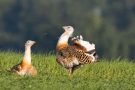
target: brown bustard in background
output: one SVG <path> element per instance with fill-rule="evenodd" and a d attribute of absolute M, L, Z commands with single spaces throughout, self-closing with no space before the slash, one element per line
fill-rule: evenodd
<path fill-rule="evenodd" d="M 78 40 L 82 40 L 75 37 L 76 39 L 76 41 L 73 37 L 73 40 L 74 44 L 73 45 L 69 45 L 68 42 L 69 39 L 72 35 L 74 31 L 73 27 L 71 26 L 65 26 L 63 27 L 65 31 L 60 37 L 57 44 L 56 49 L 56 61 L 61 65 L 69 70 L 69 74 L 72 74 L 74 67 L 78 66 L 79 65 L 85 64 L 89 64 L 97 61 L 97 59 L 94 55 L 95 53 L 90 54 L 86 52 L 89 50 L 87 50 L 87 46 L 83 46 L 83 44 L 79 43 L 81 42 L 77 43 Z M 95 45 L 93 44 L 94 49 L 95 49 Z"/>
<path fill-rule="evenodd" d="M 37 69 L 36 71 L 35 66 L 34 68 L 31 62 L 31 48 L 33 44 L 34 46 L 35 42 L 36 41 L 28 40 L 25 44 L 25 51 L 23 59 L 24 60 L 20 61 L 22 62 L 16 65 L 11 68 L 11 71 L 15 72 L 20 75 L 36 75 L 37 73 Z"/>

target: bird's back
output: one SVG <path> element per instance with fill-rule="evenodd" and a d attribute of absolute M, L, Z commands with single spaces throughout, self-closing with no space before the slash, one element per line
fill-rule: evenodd
<path fill-rule="evenodd" d="M 82 50 L 78 49 L 73 46 L 69 46 L 67 47 L 62 49 L 57 52 L 57 56 L 55 57 L 57 57 L 57 61 L 61 64 L 66 67 L 72 67 L 76 65 L 85 64 L 89 64 L 93 62 L 95 58 L 92 56 L 86 53 Z"/>
<path fill-rule="evenodd" d="M 12 72 L 20 71 L 21 69 L 21 68 L 20 64 L 18 64 L 14 66 L 10 69 Z"/>

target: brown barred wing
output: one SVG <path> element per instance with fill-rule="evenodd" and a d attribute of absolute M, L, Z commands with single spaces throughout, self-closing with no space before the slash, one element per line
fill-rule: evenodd
<path fill-rule="evenodd" d="M 78 60 L 79 64 L 87 64 L 92 63 L 93 59 L 92 55 L 91 57 L 90 54 L 86 53 L 82 50 L 79 50 L 73 47 L 68 47 L 66 48 L 65 48 L 61 50 L 60 49 L 57 53 L 57 59 L 59 60 L 56 60 L 63 63 L 64 62 L 69 63 L 74 61 L 74 59 Z"/>
<path fill-rule="evenodd" d="M 13 66 L 10 70 L 13 72 L 20 71 L 21 67 L 20 64 L 16 64 L 18 65 Z"/>
<path fill-rule="evenodd" d="M 74 58 L 75 56 L 78 60 L 80 64 L 88 64 L 92 63 L 94 58 L 89 54 L 88 54 L 81 50 L 74 50 L 72 54 L 73 56 L 74 54 Z"/>

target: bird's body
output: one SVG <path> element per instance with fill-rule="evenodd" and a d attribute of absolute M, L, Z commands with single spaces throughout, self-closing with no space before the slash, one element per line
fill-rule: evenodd
<path fill-rule="evenodd" d="M 24 63 L 19 63 L 21 64 L 18 64 L 12 67 L 11 71 L 15 72 L 19 75 L 36 75 L 37 73 L 37 72 L 36 68 L 31 65 L 28 65 Z"/>
<path fill-rule="evenodd" d="M 57 53 L 57 57 L 59 54 L 62 59 L 63 57 L 63 60 L 59 59 L 61 61 L 58 61 L 59 63 L 62 62 L 62 65 L 67 68 L 69 67 L 70 68 L 76 66 L 74 65 L 88 64 L 89 64 L 95 61 L 94 59 L 96 58 L 92 55 L 86 53 L 82 50 L 75 48 L 77 47 L 72 46 L 68 46 L 68 47 L 62 49 L 58 52 Z"/>
<path fill-rule="evenodd" d="M 28 40 L 25 44 L 25 53 L 22 61 L 20 61 L 22 62 L 16 65 L 11 68 L 11 71 L 15 72 L 19 75 L 36 75 L 37 73 L 37 72 L 36 68 L 32 65 L 31 60 L 31 47 L 34 43 L 35 45 L 35 41 Z"/>
<path fill-rule="evenodd" d="M 60 39 L 58 41 L 56 48 L 57 53 L 56 54 L 56 59 L 59 64 L 68 69 L 69 69 L 69 74 L 71 74 L 73 70 L 74 67 L 82 64 L 89 64 L 96 61 L 95 56 L 94 58 L 93 54 L 84 53 L 88 50 L 86 48 L 78 44 L 77 46 L 77 44 L 69 45 L 68 42 L 69 37 L 71 36 L 74 30 L 71 26 L 66 26 L 64 27 L 65 31 L 60 37 Z M 64 42 L 62 41 L 65 36 L 67 37 L 64 39 Z"/>

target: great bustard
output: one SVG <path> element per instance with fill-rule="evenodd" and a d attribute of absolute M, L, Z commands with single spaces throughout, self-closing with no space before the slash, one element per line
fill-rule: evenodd
<path fill-rule="evenodd" d="M 24 56 L 22 60 L 19 64 L 16 65 L 11 68 L 11 71 L 15 72 L 20 75 L 36 75 L 37 73 L 37 72 L 36 68 L 32 65 L 31 60 L 31 49 L 32 45 L 33 45 L 37 42 L 30 40 L 28 40 L 25 44 L 25 51 Z"/>
<path fill-rule="evenodd" d="M 72 33 L 73 35 L 74 30 L 72 26 L 65 26 L 63 27 L 65 31 L 60 37 L 57 44 L 56 49 L 56 61 L 61 65 L 69 70 L 69 74 L 71 74 L 73 72 L 73 68 L 76 66 L 83 64 L 89 64 L 97 61 L 97 59 L 94 55 L 94 53 L 92 54 L 86 53 L 87 50 L 86 48 L 82 46 L 81 48 L 76 45 L 77 44 L 71 45 L 68 44 L 69 37 L 71 37 Z M 85 48 L 86 50 L 84 50 Z"/>

